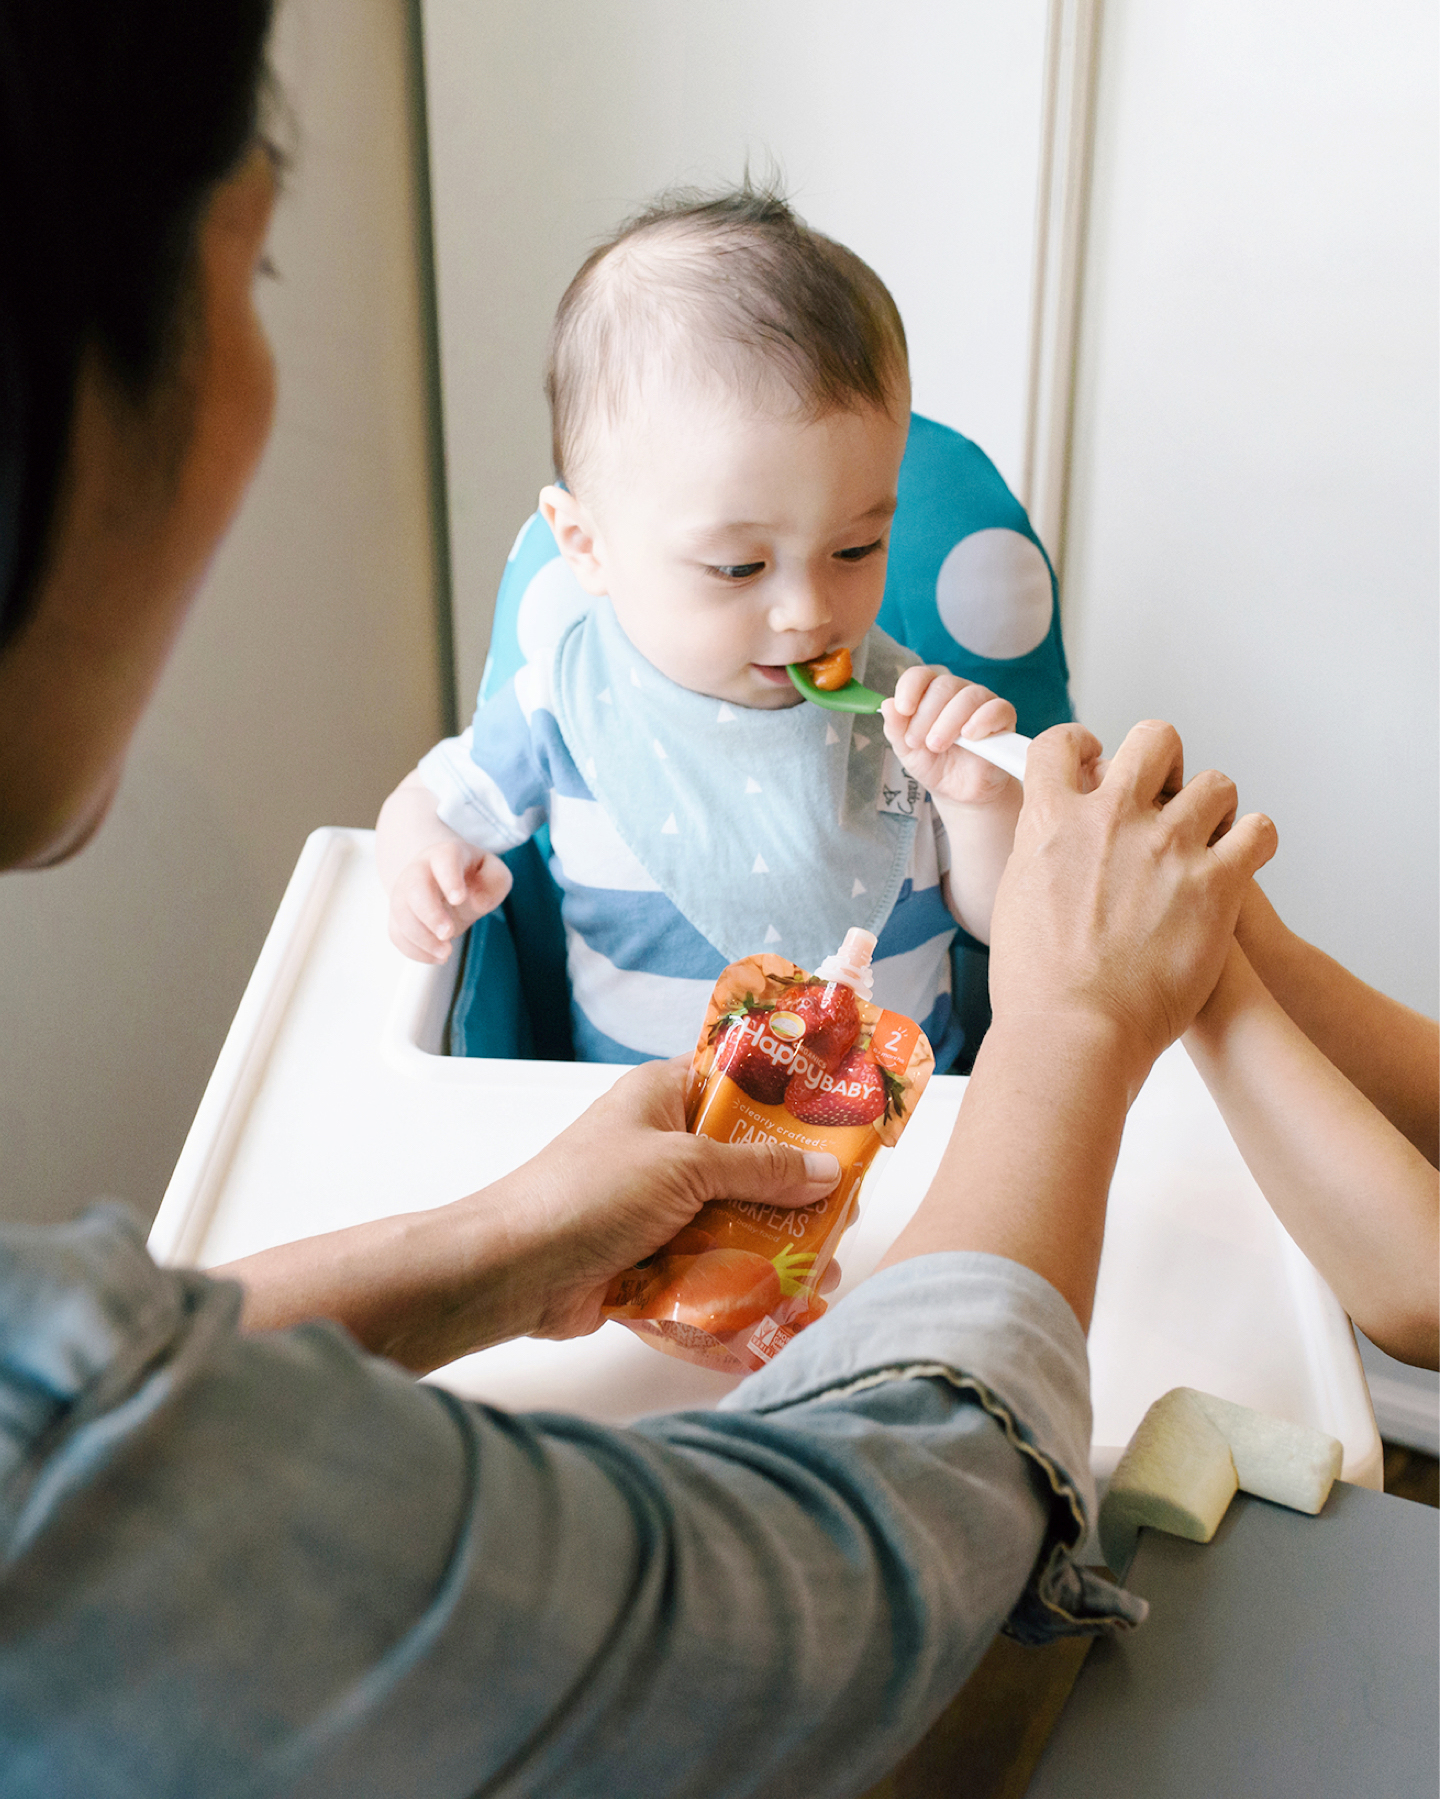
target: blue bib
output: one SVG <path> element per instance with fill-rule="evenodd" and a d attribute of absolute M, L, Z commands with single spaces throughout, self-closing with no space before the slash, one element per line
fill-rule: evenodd
<path fill-rule="evenodd" d="M 878 936 L 898 896 L 909 860 L 915 821 L 912 790 L 910 811 L 880 810 L 887 745 L 878 718 L 829 713 L 807 702 L 776 711 L 743 707 L 684 689 L 669 680 L 631 645 L 607 600 L 602 600 L 566 630 L 556 650 L 554 690 L 559 727 L 577 766 L 629 849 L 661 890 L 729 962 L 768 948 L 811 970 L 838 947 L 849 927 L 862 926 Z M 874 628 L 853 656 L 856 677 L 885 693 L 917 658 Z"/>

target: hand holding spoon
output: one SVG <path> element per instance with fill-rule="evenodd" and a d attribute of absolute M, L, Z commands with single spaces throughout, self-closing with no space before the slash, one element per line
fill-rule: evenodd
<path fill-rule="evenodd" d="M 805 698 L 827 710 L 864 714 L 879 714 L 886 697 L 848 676 L 849 652 L 838 652 L 809 664 L 787 664 L 792 683 Z M 1021 733 L 1001 732 L 975 739 L 960 738 L 960 745 L 1017 779 L 1024 780 L 1026 752 L 1031 740 Z M 821 682 L 840 674 L 839 685 L 828 687 L 815 680 L 818 672 Z"/>

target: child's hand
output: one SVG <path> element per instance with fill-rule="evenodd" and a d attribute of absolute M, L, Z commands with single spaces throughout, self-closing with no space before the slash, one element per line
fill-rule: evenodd
<path fill-rule="evenodd" d="M 893 699 L 886 700 L 881 712 L 887 738 L 908 773 L 943 800 L 966 805 L 986 805 L 1003 796 L 1012 785 L 1012 777 L 962 748 L 965 736 L 973 738 L 1017 729 L 1015 708 L 983 686 L 964 680 L 937 664 L 908 668 L 901 676 Z"/>
<path fill-rule="evenodd" d="M 402 868 L 391 889 L 389 931 L 392 942 L 410 959 L 425 963 L 442 963 L 448 959 L 455 940 L 476 920 L 497 907 L 508 894 L 513 879 L 503 860 L 455 837 L 430 846 Z"/>

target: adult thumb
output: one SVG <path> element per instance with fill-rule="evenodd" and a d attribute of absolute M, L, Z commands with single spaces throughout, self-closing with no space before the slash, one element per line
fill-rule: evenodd
<path fill-rule="evenodd" d="M 1226 834 L 1215 842 L 1213 848 L 1216 858 L 1248 880 L 1275 855 L 1278 845 L 1278 831 L 1266 814 L 1250 813 L 1237 820 Z"/>
<path fill-rule="evenodd" d="M 830 1152 L 808 1151 L 773 1142 L 729 1144 L 703 1137 L 693 1139 L 704 1184 L 710 1189 L 710 1197 L 753 1201 L 790 1208 L 814 1205 L 838 1184 L 841 1174 L 839 1160 Z"/>

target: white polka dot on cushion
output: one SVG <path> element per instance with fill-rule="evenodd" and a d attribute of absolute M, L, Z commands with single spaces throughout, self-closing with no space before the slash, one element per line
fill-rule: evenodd
<path fill-rule="evenodd" d="M 953 547 L 942 564 L 936 583 L 937 607 L 946 630 L 962 648 L 989 659 L 1008 660 L 1027 654 L 1043 641 L 1051 625 L 1052 595 L 1050 572 L 1042 554 L 1031 540 L 1008 528 L 992 528 L 972 533 Z"/>
<path fill-rule="evenodd" d="M 557 555 L 539 569 L 527 585 L 519 605 L 516 622 L 517 635 L 525 662 L 547 668 L 566 626 L 589 610 L 594 600 L 581 586 L 563 557 Z"/>

